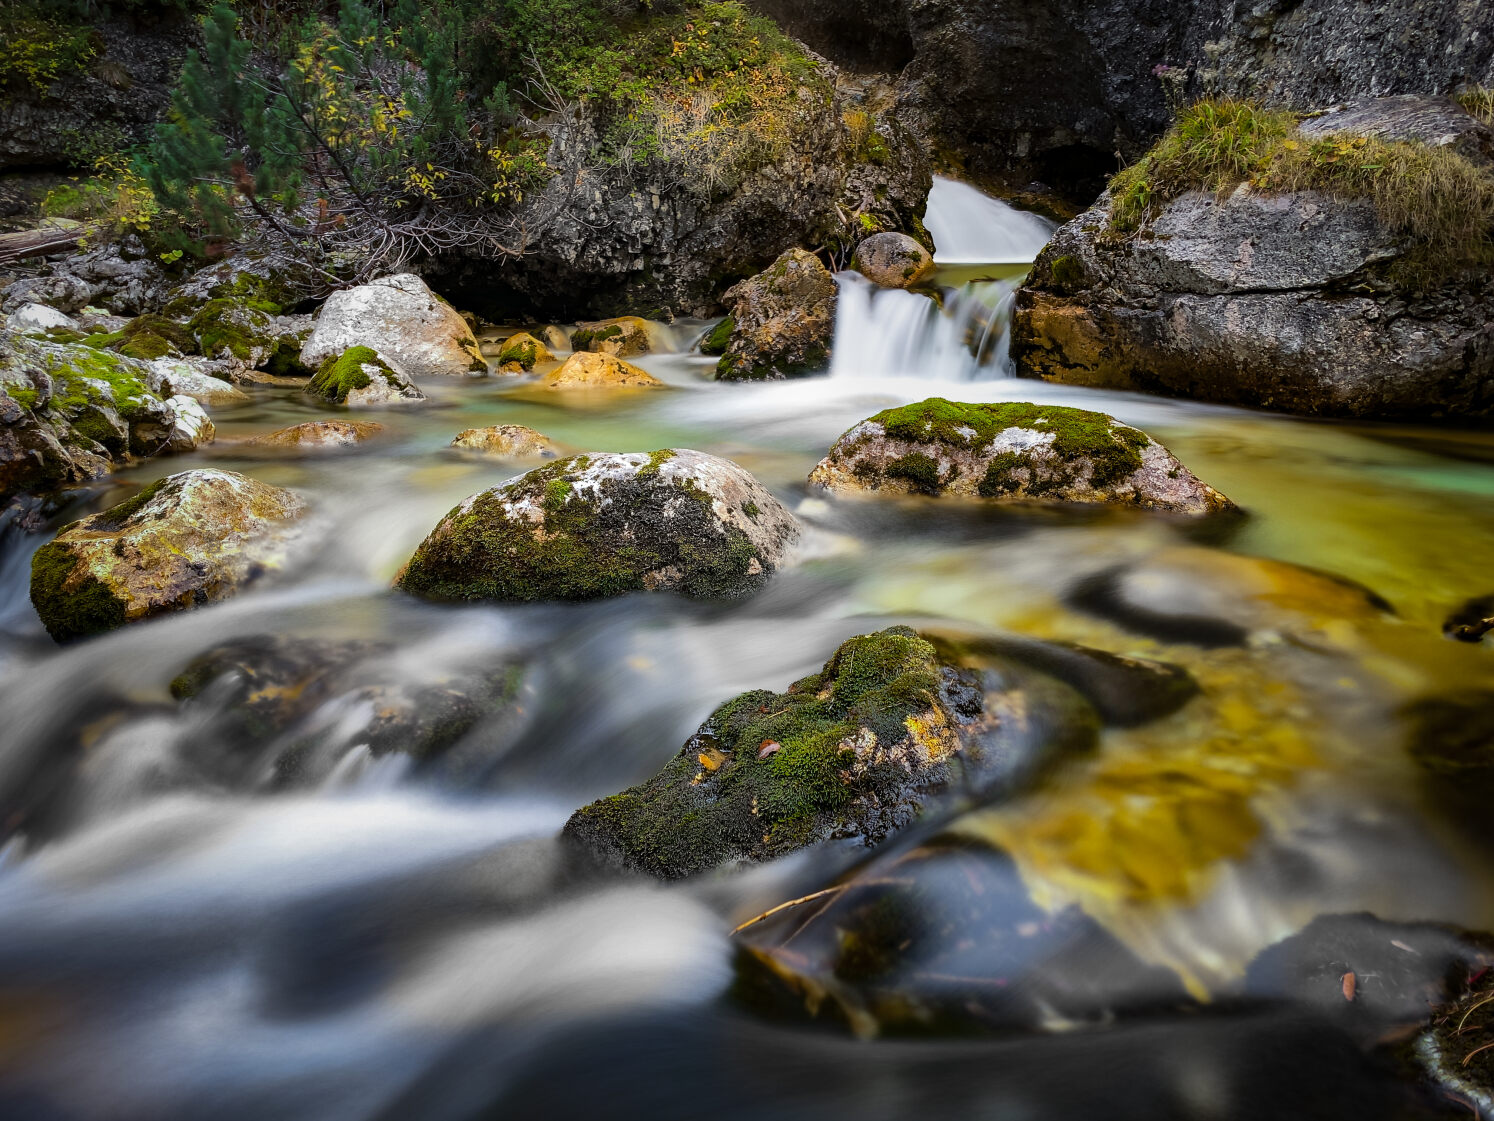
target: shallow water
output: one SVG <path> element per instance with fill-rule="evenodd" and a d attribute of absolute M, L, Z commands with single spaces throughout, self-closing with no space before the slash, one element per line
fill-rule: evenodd
<path fill-rule="evenodd" d="M 253 404 L 215 413 L 220 442 L 194 455 L 142 464 L 80 495 L 69 516 L 117 502 L 151 479 L 198 465 L 223 466 L 305 494 L 316 518 L 294 566 L 231 601 L 58 649 L 26 602 L 26 558 L 42 538 L 5 537 L 0 562 L 0 797 L 13 813 L 0 866 L 0 1115 L 36 1118 L 702 1117 L 1362 1117 L 1394 1114 L 1376 1068 L 1309 1009 L 1232 1005 L 1253 955 L 1323 912 L 1370 910 L 1385 917 L 1494 927 L 1494 882 L 1480 853 L 1423 796 L 1397 713 L 1411 699 L 1494 685 L 1494 655 L 1440 637 L 1441 618 L 1464 599 L 1494 591 L 1494 439 L 1382 426 L 1332 424 L 1001 378 L 993 365 L 930 368 L 927 351 L 786 384 L 711 383 L 711 361 L 683 351 L 706 324 L 677 324 L 678 352 L 640 359 L 667 390 L 576 398 L 505 377 L 426 384 L 430 406 L 377 415 L 386 432 L 353 454 L 279 461 L 235 455 L 234 440 L 327 414 L 287 388 L 252 388 Z M 747 688 L 779 687 L 819 666 L 842 639 L 897 621 L 972 637 L 1014 632 L 1186 665 L 1204 692 L 1172 717 L 1103 734 L 1100 749 L 1018 802 L 965 814 L 948 827 L 1005 848 L 1038 904 L 1077 904 L 1145 962 L 1162 966 L 1217 1012 L 1060 1033 L 956 1043 L 857 1041 L 757 1019 L 728 996 L 735 925 L 836 875 L 856 853 L 820 848 L 768 867 L 669 887 L 578 876 L 555 839 L 571 809 L 654 774 L 717 703 Z M 740 462 L 799 514 L 810 530 L 794 564 L 752 600 L 706 605 L 654 594 L 578 606 L 433 607 L 390 592 L 389 579 L 448 508 L 523 469 L 449 451 L 456 431 L 497 422 L 530 424 L 576 452 L 691 447 Z M 1218 533 L 1139 512 L 955 510 L 923 503 L 833 504 L 807 495 L 803 479 L 841 431 L 883 407 L 933 396 L 1081 404 L 1145 428 L 1250 515 Z M 259 755 L 226 762 L 203 705 L 177 705 L 168 685 L 195 656 L 234 638 L 263 635 L 382 640 L 370 664 L 404 682 L 518 662 L 525 668 L 514 714 L 473 729 L 441 770 L 370 757 L 342 738 L 334 697 L 321 732 L 329 764 L 314 788 L 278 793 Z M 1207 604 L 1251 630 L 1248 644 L 1217 649 L 1147 637 L 1070 605 L 1077 584 L 1121 562 L 1152 565 L 1160 595 Z M 1317 568 L 1366 585 L 1396 608 L 1390 616 L 1323 581 L 1257 559 Z"/>

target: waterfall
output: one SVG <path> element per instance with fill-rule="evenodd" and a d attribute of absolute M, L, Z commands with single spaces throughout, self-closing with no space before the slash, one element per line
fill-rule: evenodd
<path fill-rule="evenodd" d="M 936 262 L 942 265 L 971 264 L 1008 264 L 1031 263 L 1052 235 L 1056 224 L 1037 215 L 1019 210 L 964 183 L 936 176 L 929 196 L 925 224 L 936 244 Z"/>

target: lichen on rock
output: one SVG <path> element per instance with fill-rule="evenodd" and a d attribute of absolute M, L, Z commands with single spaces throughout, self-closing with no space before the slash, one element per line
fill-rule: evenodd
<path fill-rule="evenodd" d="M 366 346 L 354 346 L 338 355 L 327 357 L 304 390 L 307 394 L 331 403 L 355 407 L 369 407 L 418 403 L 426 400 L 426 396 L 395 369 L 377 352 Z"/>
<path fill-rule="evenodd" d="M 723 298 L 731 310 L 729 334 L 716 369 L 719 380 L 762 380 L 800 376 L 821 372 L 828 364 L 834 329 L 834 318 L 838 292 L 834 278 L 816 256 L 801 249 L 790 249 L 763 272 L 731 288 Z"/>
<path fill-rule="evenodd" d="M 259 576 L 284 564 L 306 504 L 293 493 L 235 473 L 203 468 L 160 479 L 126 502 L 68 526 L 33 556 L 30 597 L 49 633 L 60 642 L 83 637 L 154 615 L 190 609 L 231 595 Z"/>
<path fill-rule="evenodd" d="M 650 353 L 652 348 L 647 322 L 638 316 L 625 316 L 599 321 L 581 323 L 571 337 L 571 347 L 575 352 L 588 351 L 623 358 Z"/>
<path fill-rule="evenodd" d="M 575 456 L 538 468 L 502 486 L 472 496 L 448 514 L 420 546 L 395 583 L 420 598 L 442 601 L 588 600 L 643 590 L 675 589 L 688 596 L 711 598 L 737 597 L 758 588 L 781 566 L 800 529 L 791 514 L 747 472 L 731 462 L 690 450 Z"/>
<path fill-rule="evenodd" d="M 1148 435 L 1099 412 L 1025 403 L 968 404 L 935 398 L 876 414 L 844 433 L 810 476 L 810 484 L 834 492 L 884 492 L 996 500 L 1123 504 L 1196 515 L 1235 508 L 1230 500 L 1200 481 Z"/>

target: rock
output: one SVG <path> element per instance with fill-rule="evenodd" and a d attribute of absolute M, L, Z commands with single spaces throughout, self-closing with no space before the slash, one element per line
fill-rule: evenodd
<path fill-rule="evenodd" d="M 1494 995 L 1494 979 L 1488 966 L 1491 957 L 1486 951 L 1471 961 L 1466 951 L 1454 954 L 1444 950 L 1441 956 L 1444 961 L 1451 957 L 1445 983 L 1427 983 L 1422 991 L 1429 1001 L 1440 991 L 1449 998 L 1419 1019 L 1430 1023 L 1409 1049 L 1409 1057 L 1445 1099 L 1466 1105 L 1479 1116 L 1494 1112 L 1494 1062 L 1490 1058 L 1494 1034 L 1483 1014 Z M 1486 950 L 1488 936 L 1484 936 L 1483 946 Z"/>
<path fill-rule="evenodd" d="M 761 1012 L 845 1028 L 860 1037 L 915 1035 L 919 1037 L 1045 1031 L 1053 1024 L 1107 1026 L 1123 1015 L 1197 1008 L 1172 970 L 1146 963 L 1075 905 L 1050 913 L 1033 902 L 1011 858 L 954 832 L 942 834 L 911 850 L 875 857 L 809 903 L 789 904 L 738 931 L 734 997 Z"/>
<path fill-rule="evenodd" d="M 1443 624 L 1443 634 L 1459 641 L 1474 643 L 1480 642 L 1490 631 L 1494 631 L 1494 594 L 1470 599 L 1449 615 Z"/>
<path fill-rule="evenodd" d="M 305 392 L 328 402 L 349 407 L 378 407 L 418 403 L 426 400 L 426 396 L 380 355 L 366 346 L 354 346 L 339 355 L 327 357 L 306 387 Z"/>
<path fill-rule="evenodd" d="M 101 305 L 114 314 L 132 316 L 148 313 L 160 307 L 170 286 L 170 278 L 157 259 L 157 254 L 146 247 L 139 236 L 131 233 L 68 258 L 51 267 L 83 283 L 92 294 L 88 302 Z"/>
<path fill-rule="evenodd" d="M 587 600 L 641 590 L 675 590 L 692 597 L 729 598 L 755 591 L 782 565 L 800 530 L 793 516 L 747 472 L 731 462 L 690 450 L 601 455 L 565 458 L 463 501 L 432 531 L 396 580 L 396 586 L 422 598 L 440 601 Z"/>
<path fill-rule="evenodd" d="M 352 346 L 373 348 L 410 378 L 487 373 L 487 368 L 470 328 L 457 312 L 431 292 L 423 280 L 412 274 L 399 274 L 331 294 L 317 315 L 313 332 L 301 350 L 301 361 L 314 369 Z"/>
<path fill-rule="evenodd" d="M 94 288 L 78 277 L 66 272 L 15 281 L 4 288 L 0 303 L 0 310 L 11 315 L 37 303 L 67 314 L 77 312 L 92 301 Z"/>
<path fill-rule="evenodd" d="M 593 322 L 582 322 L 570 338 L 571 349 L 578 352 L 586 351 L 612 355 L 616 357 L 631 357 L 650 353 L 652 348 L 646 320 L 635 316 L 626 316 Z"/>
<path fill-rule="evenodd" d="M 279 348 L 279 340 L 271 314 L 232 298 L 216 298 L 203 305 L 192 317 L 188 325 L 203 355 L 209 358 L 234 359 L 250 369 L 258 369 L 266 365 Z"/>
<path fill-rule="evenodd" d="M 305 512 L 305 504 L 293 493 L 231 472 L 205 469 L 182 472 L 154 483 L 126 502 L 68 526 L 33 556 L 30 597 L 50 635 L 59 642 L 84 637 L 160 614 L 190 609 L 230 596 L 265 572 L 282 567 L 297 532 L 295 523 Z"/>
<path fill-rule="evenodd" d="M 1234 510 L 1233 502 L 1204 484 L 1147 435 L 1104 414 L 1057 406 L 1038 406 L 1020 402 L 970 405 L 935 399 L 879 413 L 844 433 L 810 476 L 810 484 L 834 492 L 887 491 L 900 494 L 947 495 L 1002 501 L 1036 501 L 1123 504 L 1192 515 Z"/>
<path fill-rule="evenodd" d="M 1392 141 L 1410 141 L 1434 147 L 1451 147 L 1472 160 L 1494 163 L 1494 129 L 1468 112 L 1452 98 L 1411 94 L 1392 97 L 1360 97 L 1308 117 L 1299 126 L 1300 135 L 1313 139 L 1337 135 L 1370 136 Z"/>
<path fill-rule="evenodd" d="M 537 330 L 536 336 L 553 352 L 569 351 L 571 347 L 570 334 L 558 326 L 547 325 Z"/>
<path fill-rule="evenodd" d="M 312 454 L 354 447 L 375 437 L 384 430 L 382 425 L 370 422 L 355 422 L 333 419 L 306 422 L 254 437 L 244 442 L 241 447 L 258 450 L 265 449 L 294 451 L 303 454 Z"/>
<path fill-rule="evenodd" d="M 560 367 L 546 376 L 540 383 L 545 389 L 564 390 L 577 390 L 611 388 L 645 388 L 664 387 L 662 383 L 642 369 L 608 354 L 579 351 L 570 356 Z"/>
<path fill-rule="evenodd" d="M 521 332 L 504 340 L 499 349 L 497 359 L 499 366 L 506 371 L 532 371 L 537 364 L 552 362 L 556 358 L 546 346 L 530 334 Z"/>
<path fill-rule="evenodd" d="M 1057 382 L 1153 392 L 1323 416 L 1408 417 L 1490 414 L 1494 406 L 1494 284 L 1475 270 L 1420 291 L 1396 277 L 1414 250 L 1400 235 L 1383 227 L 1368 199 L 1343 199 L 1311 189 L 1273 194 L 1244 183 L 1226 196 L 1195 190 L 1164 204 L 1127 237 L 1112 231 L 1109 196 L 1059 231 L 1040 256 L 1017 300 L 1010 349 L 1019 374 Z M 1382 99 L 1351 110 L 1355 127 L 1369 131 L 1379 119 L 1389 135 L 1404 126 L 1404 99 Z M 1435 119 L 1462 109 L 1440 102 Z"/>
<path fill-rule="evenodd" d="M 104 334 L 95 333 L 86 340 L 91 345 L 108 348 L 127 356 L 149 362 L 165 358 L 178 358 L 197 354 L 200 349 L 196 335 L 190 328 L 159 314 L 147 314 L 129 319 L 117 330 Z M 232 358 L 216 362 L 220 366 Z"/>
<path fill-rule="evenodd" d="M 20 333 L 44 333 L 55 328 L 70 330 L 77 330 L 79 325 L 74 319 L 52 307 L 38 303 L 27 303 L 7 317 L 6 326 L 9 330 Z"/>
<path fill-rule="evenodd" d="M 906 627 L 847 639 L 820 672 L 793 684 L 782 695 L 763 690 L 746 693 L 719 707 L 657 776 L 636 787 L 582 808 L 566 823 L 565 834 L 607 863 L 673 880 L 726 864 L 766 861 L 829 838 L 852 838 L 871 847 L 914 820 L 929 800 L 950 789 L 978 791 L 996 781 L 1010 782 L 1023 703 L 1018 690 L 989 692 L 979 674 L 943 660 L 935 646 Z M 1093 746 L 1096 724 L 1081 700 L 1078 719 L 1055 736 L 1068 750 Z"/>
<path fill-rule="evenodd" d="M 168 450 L 177 453 L 189 452 L 214 441 L 216 434 L 215 426 L 196 399 L 187 395 L 174 395 L 167 399 L 167 403 L 173 410 L 174 420 L 167 442 Z"/>
<path fill-rule="evenodd" d="M 163 392 L 191 397 L 201 404 L 212 407 L 230 407 L 250 403 L 251 397 L 232 384 L 204 371 L 214 363 L 201 358 L 160 358 L 150 363 L 151 369 L 159 379 Z"/>
<path fill-rule="evenodd" d="M 834 279 L 817 257 L 801 249 L 792 249 L 784 253 L 769 269 L 731 288 L 723 298 L 730 311 L 730 337 L 716 369 L 720 380 L 754 380 L 800 376 L 822 371 L 828 364 L 833 336 L 837 289 Z"/>
<path fill-rule="evenodd" d="M 515 459 L 538 458 L 553 459 L 559 455 L 558 448 L 549 437 L 523 425 L 497 425 L 484 428 L 464 430 L 453 439 L 450 447 L 497 457 Z"/>
<path fill-rule="evenodd" d="M 919 242 L 905 234 L 890 232 L 872 235 L 859 244 L 852 259 L 851 267 L 882 288 L 906 289 L 922 285 L 933 277 L 935 266 L 932 254 Z"/>

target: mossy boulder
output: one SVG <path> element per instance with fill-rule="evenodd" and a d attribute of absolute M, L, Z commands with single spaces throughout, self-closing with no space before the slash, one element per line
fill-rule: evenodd
<path fill-rule="evenodd" d="M 931 253 L 914 238 L 902 233 L 884 232 L 867 237 L 858 245 L 852 259 L 851 267 L 882 288 L 907 289 L 924 284 L 932 279 L 936 267 Z"/>
<path fill-rule="evenodd" d="M 410 378 L 487 374 L 488 368 L 469 325 L 451 306 L 432 292 L 420 278 L 412 274 L 399 274 L 331 294 L 318 313 L 313 331 L 301 349 L 301 361 L 318 370 L 324 362 L 355 346 L 375 349 Z"/>
<path fill-rule="evenodd" d="M 231 298 L 216 298 L 203 305 L 191 318 L 187 326 L 201 353 L 208 358 L 232 359 L 250 369 L 257 369 L 267 364 L 280 347 L 280 340 L 272 316 L 264 311 Z"/>
<path fill-rule="evenodd" d="M 557 447 L 549 437 L 526 426 L 509 424 L 465 430 L 454 437 L 450 446 L 462 451 L 509 459 L 556 458 L 559 454 Z"/>
<path fill-rule="evenodd" d="M 1144 433 L 1105 414 L 1073 408 L 1022 403 L 968 404 L 936 398 L 881 412 L 846 431 L 810 476 L 810 484 L 835 493 L 874 492 L 960 497 L 1007 502 L 1069 502 L 1129 505 L 1193 515 L 1233 509 L 1231 501 L 1196 478 L 1163 447 Z"/>
<path fill-rule="evenodd" d="M 651 347 L 647 321 L 635 316 L 627 316 L 592 322 L 581 323 L 571 337 L 571 348 L 578 352 L 587 351 L 621 357 L 630 357 L 650 353 Z"/>
<path fill-rule="evenodd" d="M 997 722 L 976 674 L 943 660 L 936 646 L 904 626 L 844 641 L 820 672 L 794 683 L 783 693 L 756 689 L 721 705 L 656 777 L 635 787 L 582 808 L 566 823 L 565 834 L 606 862 L 670 880 L 727 864 L 769 860 L 831 837 L 853 838 L 872 846 L 915 819 L 928 798 L 982 767 L 982 738 Z"/>
<path fill-rule="evenodd" d="M 284 565 L 306 507 L 295 494 L 235 473 L 208 469 L 183 472 L 156 482 L 126 502 L 68 526 L 33 556 L 30 598 L 49 633 L 59 641 L 84 637 L 152 616 L 194 608 L 232 595 L 255 578 Z"/>
<path fill-rule="evenodd" d="M 358 446 L 383 432 L 383 426 L 376 423 L 332 419 L 306 422 L 254 437 L 238 446 L 244 450 L 306 455 L 337 451 Z"/>
<path fill-rule="evenodd" d="M 521 332 L 504 340 L 498 351 L 497 360 L 499 367 L 506 372 L 531 372 L 537 364 L 551 362 L 556 359 L 546 345 L 526 332 Z"/>
<path fill-rule="evenodd" d="M 77 330 L 79 326 L 76 320 L 55 308 L 39 303 L 25 303 L 6 317 L 5 326 L 11 331 L 28 334 L 43 334 L 55 330 Z"/>
<path fill-rule="evenodd" d="M 726 316 L 702 336 L 699 343 L 699 350 L 703 355 L 719 357 L 724 354 L 729 345 L 735 329 L 735 322 L 732 316 Z"/>
<path fill-rule="evenodd" d="M 787 378 L 822 372 L 829 362 L 838 292 L 835 279 L 816 256 L 801 249 L 790 249 L 763 272 L 731 288 L 723 298 L 730 310 L 731 334 L 716 368 L 718 380 L 758 380 Z"/>
<path fill-rule="evenodd" d="M 693 597 L 726 598 L 744 595 L 761 586 L 780 567 L 800 531 L 794 517 L 746 471 L 729 461 L 691 450 L 568 457 L 532 471 L 504 485 L 473 496 L 451 511 L 422 543 L 395 583 L 420 598 L 441 601 L 588 600 L 643 590 L 675 590 Z"/>
<path fill-rule="evenodd" d="M 367 346 L 354 346 L 338 355 L 327 357 L 304 390 L 306 394 L 330 403 L 355 408 L 413 404 L 426 401 L 425 394 L 413 385 L 380 354 Z"/>
<path fill-rule="evenodd" d="M 544 377 L 540 384 L 546 389 L 559 390 L 578 390 L 620 388 L 661 388 L 664 384 L 645 371 L 612 355 L 592 352 L 579 351 L 574 353 L 559 367 Z"/>

